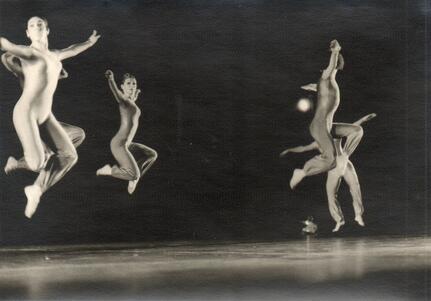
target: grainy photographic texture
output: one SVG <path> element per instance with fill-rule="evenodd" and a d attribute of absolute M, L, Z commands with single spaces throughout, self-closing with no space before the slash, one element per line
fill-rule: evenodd
<path fill-rule="evenodd" d="M 316 1 L 234 0 L 124 1 L 0 0 L 0 29 L 2 62 L 0 71 L 0 299 L 167 300 L 425 300 L 430 299 L 429 147 L 428 59 L 430 6 L 428 1 Z M 312 235 L 303 233 L 304 221 L 313 227 Z M 361 118 L 370 114 L 377 117 L 362 124 Z M 321 107 L 332 102 L 332 106 L 322 116 Z M 349 125 L 342 133 L 337 124 Z"/>

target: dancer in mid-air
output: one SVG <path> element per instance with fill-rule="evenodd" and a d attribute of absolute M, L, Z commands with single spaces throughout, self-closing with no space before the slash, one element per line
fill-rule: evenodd
<path fill-rule="evenodd" d="M 332 217 L 335 221 L 336 225 L 332 232 L 337 232 L 345 223 L 343 214 L 337 199 L 337 195 L 342 178 L 343 178 L 349 187 L 352 198 L 355 215 L 355 220 L 360 226 L 365 226 L 362 216 L 364 211 L 360 186 L 357 174 L 353 165 L 349 158 L 354 151 L 356 147 L 352 147 L 352 144 L 346 144 L 342 146 L 342 138 L 334 138 L 334 144 L 336 148 L 336 167 L 328 171 L 328 175 L 326 185 L 326 189 L 327 193 L 329 210 Z M 280 155 L 280 158 L 290 152 L 295 153 L 299 153 L 318 149 L 321 153 L 322 151 L 319 147 L 318 143 L 314 141 L 314 142 L 308 145 L 289 148 L 283 151 Z M 352 124 L 360 127 L 362 123 L 363 123 L 377 116 L 373 113 L 368 115 L 367 115 Z"/>
<path fill-rule="evenodd" d="M 120 128 L 116 135 L 112 138 L 110 145 L 112 153 L 118 164 L 112 166 L 108 164 L 97 170 L 96 174 L 115 177 L 120 179 L 129 181 L 128 188 L 129 195 L 133 193 L 140 178 L 147 172 L 157 159 L 157 153 L 154 149 L 139 143 L 132 142 L 137 130 L 139 123 L 139 119 L 141 111 L 135 103 L 140 92 L 137 88 L 137 83 L 136 78 L 128 73 L 124 75 L 121 90 L 118 88 L 114 78 L 114 74 L 111 70 L 107 70 L 105 74 L 108 80 L 109 85 L 114 97 L 118 103 L 121 119 L 121 123 Z M 132 153 L 135 153 L 136 161 Z"/>
<path fill-rule="evenodd" d="M 40 173 L 33 185 L 25 187 L 24 191 L 27 198 L 27 204 L 25 210 L 26 217 L 31 218 L 38 206 L 41 195 L 61 179 L 73 166 L 77 161 L 77 155 L 76 150 L 66 131 L 56 119 L 51 110 L 53 98 L 62 69 L 61 61 L 73 57 L 86 50 L 95 44 L 100 36 L 94 31 L 86 42 L 76 44 L 61 50 L 49 50 L 48 43 L 49 28 L 47 20 L 39 17 L 33 17 L 28 20 L 26 33 L 31 42 L 30 46 L 17 45 L 0 36 L 0 49 L 19 59 L 21 70 L 24 78 L 22 95 L 15 106 L 13 114 L 13 122 L 24 152 L 24 160 L 19 160 L 15 168 L 23 168 Z M 54 153 L 48 158 L 46 150 L 39 133 L 39 127 L 45 128 L 54 145 Z M 5 166 L 7 171 L 14 169 L 13 159 L 10 163 L 12 167 Z"/>
<path fill-rule="evenodd" d="M 330 44 L 331 55 L 328 67 L 323 71 L 321 76 L 317 85 L 317 103 L 315 115 L 310 125 L 310 133 L 322 151 L 320 155 L 316 156 L 305 163 L 303 169 L 295 169 L 290 182 L 290 186 L 293 190 L 305 177 L 328 171 L 336 166 L 336 151 L 332 136 L 339 137 L 347 137 L 346 145 L 353 149 L 358 145 L 362 136 L 360 127 L 352 124 L 339 124 L 333 127 L 333 118 L 340 102 L 340 93 L 336 78 L 337 71 L 343 69 L 344 65 L 344 59 L 340 53 L 341 47 L 337 41 L 333 40 Z"/>
<path fill-rule="evenodd" d="M 9 53 L 5 53 L 1 56 L 1 60 L 4 66 L 10 71 L 19 79 L 19 83 L 22 89 L 24 86 L 24 80 L 25 80 L 20 61 L 17 57 L 14 56 Z M 60 124 L 66 132 L 75 148 L 79 147 L 85 139 L 85 133 L 83 129 L 79 127 L 68 124 L 63 122 L 59 122 Z M 13 171 L 17 169 L 25 169 L 26 167 L 25 158 L 23 157 L 17 160 L 11 155 L 8 159 L 4 169 L 5 173 L 8 174 Z M 45 160 L 48 160 L 55 152 L 46 144 L 42 142 L 44 147 L 45 155 L 46 156 Z M 63 68 L 60 74 L 59 79 L 63 79 L 68 77 L 67 71 Z"/>

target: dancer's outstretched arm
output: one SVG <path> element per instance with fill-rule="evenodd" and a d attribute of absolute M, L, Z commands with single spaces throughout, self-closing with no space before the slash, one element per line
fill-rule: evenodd
<path fill-rule="evenodd" d="M 287 153 L 291 152 L 296 153 L 300 153 L 317 149 L 319 149 L 317 142 L 314 142 L 310 144 L 305 146 L 299 146 L 291 148 L 289 148 L 280 153 L 280 157 L 282 157 L 286 155 Z"/>
<path fill-rule="evenodd" d="M 86 42 L 76 44 L 72 45 L 67 48 L 60 50 L 55 51 L 58 55 L 60 60 L 63 60 L 77 55 L 91 47 L 97 42 L 101 35 L 97 35 L 97 31 L 94 30 L 92 34 Z"/>
<path fill-rule="evenodd" d="M 118 103 L 123 103 L 126 97 L 125 96 L 121 90 L 118 87 L 115 81 L 113 72 L 112 71 L 108 69 L 105 73 L 105 75 L 108 80 L 109 86 L 115 98 Z"/>
<path fill-rule="evenodd" d="M 322 75 L 322 79 L 329 79 L 331 75 L 336 69 L 338 61 L 339 51 L 340 53 L 341 47 L 337 40 L 332 40 L 330 44 L 331 55 L 329 63 L 327 68 L 323 71 Z"/>
<path fill-rule="evenodd" d="M 309 91 L 317 92 L 317 84 L 315 83 L 311 83 L 306 85 L 301 86 L 301 90 L 302 89 Z"/>
<path fill-rule="evenodd" d="M 354 122 L 353 124 L 357 125 L 361 125 L 361 124 L 374 118 L 378 115 L 374 113 L 370 113 L 372 114 L 369 114 Z"/>
<path fill-rule="evenodd" d="M 31 58 L 33 55 L 33 51 L 31 47 L 21 45 L 17 45 L 7 40 L 6 38 L 0 37 L 0 49 L 4 51 L 8 52 L 13 55 L 20 58 L 27 59 Z"/>

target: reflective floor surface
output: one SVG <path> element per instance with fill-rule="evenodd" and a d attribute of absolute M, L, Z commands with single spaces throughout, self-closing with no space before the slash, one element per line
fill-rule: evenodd
<path fill-rule="evenodd" d="M 0 299 L 5 300 L 426 300 L 431 299 L 430 261 L 431 249 L 431 239 L 420 237 L 341 238 L 325 239 L 314 237 L 305 237 L 301 240 L 279 242 L 239 243 L 203 243 L 189 242 L 128 245 L 69 246 L 46 248 L 5 248 L 0 250 Z"/>

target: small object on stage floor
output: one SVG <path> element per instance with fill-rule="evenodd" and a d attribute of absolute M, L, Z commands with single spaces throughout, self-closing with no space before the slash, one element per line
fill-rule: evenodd
<path fill-rule="evenodd" d="M 303 221 L 303 224 L 305 224 L 305 226 L 302 230 L 303 233 L 308 234 L 315 234 L 317 231 L 317 223 L 316 225 L 313 221 L 313 217 L 311 216 L 310 216 L 306 219 L 308 220 Z"/>

